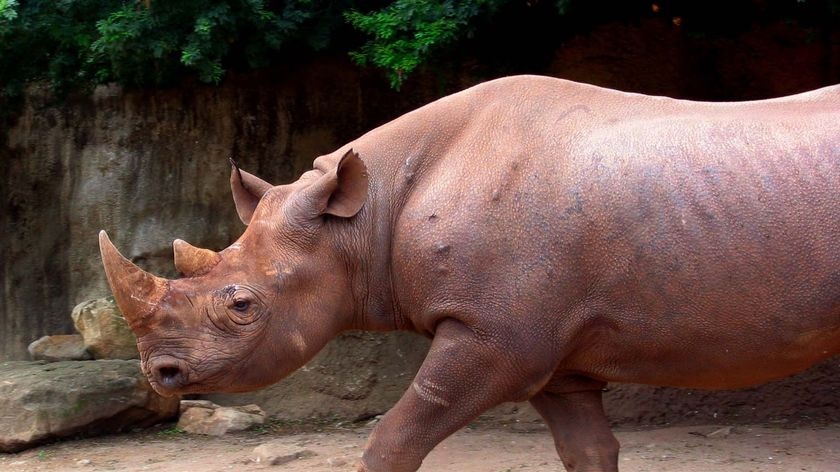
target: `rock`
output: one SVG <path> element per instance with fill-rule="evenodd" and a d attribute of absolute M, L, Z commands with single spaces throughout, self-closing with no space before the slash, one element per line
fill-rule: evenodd
<path fill-rule="evenodd" d="M 51 439 L 76 435 L 93 435 L 130 430 L 137 427 L 144 427 L 173 418 L 177 414 L 179 402 L 178 397 L 164 398 L 153 391 L 140 369 L 139 362 L 126 360 L 103 360 L 99 361 L 68 361 L 49 363 L 43 361 L 25 362 L 21 361 L 0 363 L 0 452 L 12 452 L 25 449 Z"/>
<path fill-rule="evenodd" d="M 86 360 L 92 359 L 91 353 L 87 350 L 82 336 L 77 334 L 72 335 L 60 335 L 44 336 L 28 345 L 28 350 L 33 360 L 42 360 L 50 362 L 63 361 Z"/>
<path fill-rule="evenodd" d="M 181 400 L 180 404 L 179 413 L 182 416 L 186 410 L 193 407 L 198 408 L 205 408 L 214 410 L 220 407 L 220 406 L 210 401 L 206 400 Z"/>
<path fill-rule="evenodd" d="M 347 464 L 347 459 L 343 457 L 332 457 L 327 459 L 327 465 L 331 467 L 341 467 Z"/>
<path fill-rule="evenodd" d="M 255 462 L 262 464 L 275 465 L 282 465 L 298 459 L 313 457 L 316 455 L 313 451 L 298 446 L 286 444 L 281 441 L 275 441 L 259 445 L 252 451 L 255 455 Z"/>
<path fill-rule="evenodd" d="M 87 349 L 97 359 L 139 359 L 139 354 L 136 344 L 136 339 L 114 301 L 112 297 L 86 301 L 79 304 L 74 308 L 71 315 L 76 328 L 83 337 Z"/>
<path fill-rule="evenodd" d="M 266 414 L 258 405 L 252 404 L 247 405 L 232 407 L 232 408 L 241 412 L 260 416 L 265 418 Z"/>
<path fill-rule="evenodd" d="M 732 426 L 727 426 L 716 430 L 706 435 L 707 438 L 725 438 L 729 436 L 732 432 L 733 428 Z"/>
<path fill-rule="evenodd" d="M 231 407 L 223 407 L 208 401 L 194 400 L 186 400 L 181 402 L 181 415 L 178 422 L 177 427 L 189 433 L 220 436 L 230 432 L 241 431 L 264 423 L 266 414 L 256 405 L 250 405 Z"/>

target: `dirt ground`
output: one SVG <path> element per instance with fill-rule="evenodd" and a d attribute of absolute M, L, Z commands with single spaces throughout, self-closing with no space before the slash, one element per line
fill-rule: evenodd
<path fill-rule="evenodd" d="M 44 446 L 16 454 L 0 455 L 0 470 L 7 472 L 50 471 L 197 471 L 201 472 L 279 470 L 294 472 L 352 471 L 371 426 L 345 428 L 338 424 L 315 427 L 272 425 L 261 430 L 235 434 L 220 438 L 188 435 L 177 431 L 171 425 L 136 433 L 67 441 Z M 622 445 L 620 464 L 621 472 L 692 472 L 709 471 L 732 472 L 785 471 L 840 472 L 840 424 L 791 427 L 766 424 L 734 427 L 716 425 L 668 427 L 642 430 L 618 430 L 617 435 Z M 509 472 L 524 470 L 539 472 L 564 470 L 555 454 L 551 438 L 544 426 L 536 423 L 499 425 L 479 423 L 466 428 L 439 445 L 425 461 L 422 471 Z M 256 462 L 253 448 L 264 443 L 298 447 L 307 451 L 305 457 L 277 466 Z"/>

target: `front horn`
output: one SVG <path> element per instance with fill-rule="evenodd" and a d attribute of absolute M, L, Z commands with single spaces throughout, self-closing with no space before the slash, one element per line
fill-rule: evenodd
<path fill-rule="evenodd" d="M 174 263 L 177 270 L 186 277 L 194 277 L 202 275 L 212 269 L 221 260 L 221 256 L 217 253 L 211 250 L 195 247 L 180 239 L 176 239 L 173 243 Z"/>
<path fill-rule="evenodd" d="M 122 256 L 112 243 L 105 231 L 100 231 L 99 238 L 100 252 L 107 278 L 116 302 L 131 327 L 141 326 L 147 317 L 153 313 L 168 290 L 168 280 L 155 276 L 144 271 Z"/>

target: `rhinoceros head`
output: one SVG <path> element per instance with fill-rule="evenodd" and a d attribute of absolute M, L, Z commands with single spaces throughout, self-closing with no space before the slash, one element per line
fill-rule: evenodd
<path fill-rule="evenodd" d="M 304 364 L 335 334 L 348 328 L 355 310 L 348 262 L 335 251 L 336 239 L 327 226 L 344 224 L 360 210 L 367 197 L 367 175 L 364 163 L 350 150 L 330 169 L 309 171 L 293 184 L 275 187 L 233 166 L 231 181 L 237 212 L 248 227 L 235 244 L 219 252 L 196 248 L 181 240 L 174 241 L 175 267 L 185 276 L 171 281 L 145 272 L 119 254 L 103 230 L 98 238 L 105 271 L 116 301 L 137 337 L 144 371 L 159 394 L 219 391 L 247 391 L 273 383 Z"/>

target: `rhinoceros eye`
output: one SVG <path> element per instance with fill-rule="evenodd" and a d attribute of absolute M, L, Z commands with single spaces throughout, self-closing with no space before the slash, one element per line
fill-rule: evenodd
<path fill-rule="evenodd" d="M 231 306 L 232 309 L 239 312 L 246 312 L 250 306 L 250 302 L 248 300 L 242 299 L 236 299 Z"/>
<path fill-rule="evenodd" d="M 262 313 L 261 307 L 264 305 L 262 296 L 257 288 L 240 284 L 227 286 L 218 292 L 219 300 L 219 306 L 227 316 L 224 317 L 225 322 L 229 321 L 237 325 L 247 325 L 256 321 Z"/>

